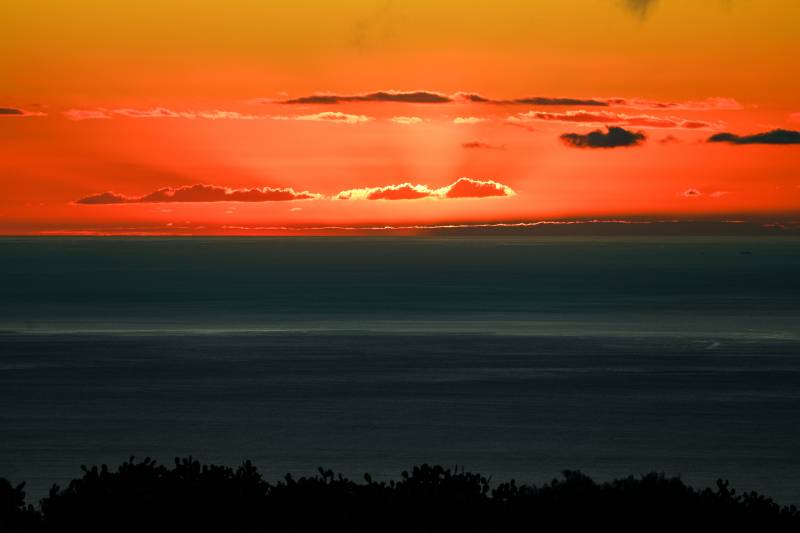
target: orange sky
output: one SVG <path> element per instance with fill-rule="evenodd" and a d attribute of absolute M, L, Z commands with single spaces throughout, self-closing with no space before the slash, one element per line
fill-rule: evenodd
<path fill-rule="evenodd" d="M 798 71 L 800 4 L 794 0 L 644 0 L 482 1 L 363 0 L 274 2 L 231 0 L 222 7 L 217 2 L 32 0 L 21 5 L 3 4 L 0 12 L 11 24 L 0 38 L 0 182 L 0 234 L 34 234 L 55 232 L 281 234 L 299 227 L 399 226 L 592 218 L 771 219 L 800 220 L 800 78 Z M 328 102 L 303 98 L 326 93 Z"/>

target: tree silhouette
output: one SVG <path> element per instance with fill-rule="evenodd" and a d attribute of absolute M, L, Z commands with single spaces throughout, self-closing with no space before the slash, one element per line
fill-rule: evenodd
<path fill-rule="evenodd" d="M 132 457 L 113 471 L 106 466 L 82 467 L 83 475 L 62 488 L 54 485 L 37 509 L 25 503 L 24 483 L 16 487 L 0 478 L 0 531 L 17 533 L 61 531 L 108 532 L 201 531 L 241 532 L 346 530 L 360 532 L 499 531 L 611 527 L 618 530 L 639 530 L 748 528 L 763 531 L 800 530 L 800 512 L 794 507 L 781 507 L 769 498 L 753 492 L 738 495 L 726 481 L 719 480 L 715 489 L 696 490 L 679 479 L 655 473 L 600 483 L 577 471 L 564 471 L 562 477 L 541 486 L 519 484 L 514 480 L 492 487 L 490 479 L 478 474 L 424 464 L 401 474 L 399 481 L 377 482 L 367 473 L 362 484 L 320 467 L 315 476 L 295 478 L 290 473 L 277 483 L 266 482 L 248 460 L 237 468 L 202 464 L 191 457 L 176 459 L 171 469 L 148 458 L 138 462 Z"/>

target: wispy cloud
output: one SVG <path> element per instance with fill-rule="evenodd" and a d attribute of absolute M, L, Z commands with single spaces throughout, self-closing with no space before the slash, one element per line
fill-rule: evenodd
<path fill-rule="evenodd" d="M 124 108 L 112 110 L 112 112 L 117 115 L 130 118 L 195 118 L 194 114 L 190 112 L 180 112 L 161 107 L 155 107 L 157 108 L 146 109 Z"/>
<path fill-rule="evenodd" d="M 325 122 L 349 124 L 355 124 L 368 122 L 374 119 L 371 117 L 363 115 L 343 113 L 341 112 L 323 112 L 315 114 L 303 115 L 292 117 L 295 120 L 304 121 Z"/>
<path fill-rule="evenodd" d="M 689 198 L 699 198 L 704 196 L 715 199 L 730 194 L 728 191 L 714 191 L 707 193 L 695 188 L 690 188 L 682 192 L 682 196 Z"/>
<path fill-rule="evenodd" d="M 501 145 L 497 145 L 480 141 L 471 141 L 462 143 L 462 147 L 468 149 L 488 149 L 501 150 L 505 148 L 505 147 Z"/>
<path fill-rule="evenodd" d="M 457 117 L 453 119 L 453 123 L 457 125 L 471 125 L 486 122 L 490 119 L 481 117 L 468 116 L 466 117 Z"/>
<path fill-rule="evenodd" d="M 61 112 L 65 117 L 75 121 L 105 119 L 109 119 L 115 116 L 127 118 L 145 119 L 160 118 L 174 118 L 220 120 L 252 120 L 270 118 L 266 116 L 248 114 L 235 111 L 229 111 L 216 109 L 196 111 L 177 111 L 162 107 L 140 109 L 128 108 L 107 109 L 103 108 L 89 109 L 71 109 Z"/>
<path fill-rule="evenodd" d="M 508 119 L 513 122 L 550 121 L 565 123 L 581 123 L 597 125 L 614 124 L 625 126 L 632 126 L 656 128 L 693 129 L 716 129 L 722 125 L 702 121 L 690 120 L 674 117 L 664 117 L 649 115 L 632 115 L 607 111 L 590 111 L 580 110 L 578 111 L 555 112 L 533 111 L 516 114 Z"/>
<path fill-rule="evenodd" d="M 352 124 L 370 121 L 372 117 L 362 115 L 339 112 L 324 112 L 312 114 L 288 116 L 268 115 L 260 115 L 217 109 L 194 111 L 178 111 L 163 107 L 141 109 L 135 108 L 128 108 L 106 109 L 102 108 L 92 109 L 71 109 L 61 113 L 67 118 L 75 121 L 105 119 L 119 117 L 137 119 L 189 119 L 220 120 L 291 120 L 340 123 Z"/>
<path fill-rule="evenodd" d="M 108 111 L 97 109 L 70 109 L 61 113 L 70 120 L 76 121 L 91 120 L 104 120 L 111 119 L 112 115 Z"/>
<path fill-rule="evenodd" d="M 396 116 L 389 119 L 394 123 L 402 125 L 414 125 L 419 124 L 424 122 L 424 119 L 419 117 L 413 116 Z"/>
<path fill-rule="evenodd" d="M 727 97 L 711 97 L 703 100 L 677 102 L 673 101 L 661 101 L 636 98 L 609 98 L 605 100 L 609 105 L 617 107 L 631 108 L 647 110 L 667 110 L 688 111 L 741 110 L 745 107 L 735 99 Z"/>

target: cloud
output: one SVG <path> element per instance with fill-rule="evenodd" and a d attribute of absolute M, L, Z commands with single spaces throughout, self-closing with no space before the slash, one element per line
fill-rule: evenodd
<path fill-rule="evenodd" d="M 104 192 L 79 199 L 75 203 L 89 205 L 139 203 L 187 203 L 232 201 L 237 202 L 258 202 L 318 199 L 322 196 L 307 191 L 297 192 L 290 188 L 275 188 L 271 187 L 236 189 L 210 185 L 199 184 L 174 188 L 170 187 L 159 189 L 142 197 L 131 197 L 112 192 Z"/>
<path fill-rule="evenodd" d="M 426 104 L 447 103 L 453 101 L 450 97 L 440 93 L 428 91 L 381 91 L 356 95 L 319 94 L 300 97 L 283 101 L 280 103 L 287 104 L 334 104 L 352 102 L 393 102 Z"/>
<path fill-rule="evenodd" d="M 609 148 L 635 146 L 640 144 L 647 139 L 643 132 L 633 132 L 620 127 L 611 126 L 607 128 L 607 133 L 597 129 L 587 134 L 567 133 L 560 136 L 563 142 L 569 146 L 577 148 Z"/>
<path fill-rule="evenodd" d="M 396 116 L 389 119 L 394 123 L 402 125 L 413 125 L 422 123 L 425 120 L 421 118 L 413 116 Z"/>
<path fill-rule="evenodd" d="M 328 93 L 321 93 L 284 100 L 276 101 L 268 99 L 254 99 L 254 103 L 270 104 L 274 103 L 287 104 L 330 105 L 343 103 L 372 102 L 385 102 L 431 104 L 464 103 L 505 105 L 523 105 L 549 107 L 565 106 L 604 107 L 612 106 L 641 109 L 702 111 L 711 110 L 740 110 L 744 107 L 732 97 L 711 97 L 704 100 L 677 102 L 668 102 L 638 98 L 615 97 L 611 98 L 547 96 L 530 96 L 505 99 L 493 99 L 480 94 L 461 91 L 451 94 L 428 90 L 408 91 L 387 90 L 368 93 L 347 95 Z"/>
<path fill-rule="evenodd" d="M 169 109 L 161 107 L 146 109 L 124 108 L 112 110 L 114 114 L 131 118 L 193 118 L 194 114 L 173 111 Z"/>
<path fill-rule="evenodd" d="M 373 118 L 362 115 L 350 114 L 339 112 L 323 112 L 315 114 L 290 116 L 257 115 L 217 109 L 194 111 L 177 111 L 162 107 L 157 107 L 146 109 L 126 108 L 110 109 L 72 109 L 62 112 L 64 116 L 71 120 L 78 121 L 96 119 L 108 119 L 118 116 L 127 118 L 144 119 L 171 118 L 218 120 L 260 120 L 264 119 L 333 122 L 352 124 L 370 121 Z"/>
<path fill-rule="evenodd" d="M 127 118 L 147 119 L 152 118 L 174 118 L 220 120 L 252 120 L 269 118 L 265 116 L 246 114 L 235 111 L 228 111 L 215 109 L 211 110 L 191 111 L 176 111 L 161 107 L 147 109 L 121 108 L 108 110 L 103 108 L 91 109 L 71 109 L 61 113 L 67 118 L 75 121 L 99 119 L 109 119 L 116 115 Z"/>
<path fill-rule="evenodd" d="M 606 124 L 618 124 L 624 126 L 650 127 L 654 128 L 709 129 L 713 128 L 712 123 L 684 119 L 676 117 L 661 117 L 649 115 L 631 115 L 606 111 L 590 111 L 581 110 L 577 111 L 557 112 L 530 111 L 525 113 L 520 113 L 509 118 L 511 122 L 550 121 L 565 123 L 584 123 L 601 125 Z"/>
<path fill-rule="evenodd" d="M 77 204 L 93 205 L 120 204 L 125 203 L 135 203 L 138 199 L 127 197 L 110 191 L 84 197 L 76 201 Z"/>
<path fill-rule="evenodd" d="M 720 142 L 742 145 L 749 144 L 772 144 L 783 145 L 800 144 L 800 131 L 780 129 L 775 129 L 770 131 L 751 135 L 746 135 L 742 136 L 726 132 L 713 135 L 707 140 L 711 143 Z"/>
<path fill-rule="evenodd" d="M 478 141 L 472 141 L 470 142 L 466 142 L 462 143 L 462 147 L 468 149 L 504 149 L 504 147 L 499 145 L 494 145 L 489 143 Z"/>
<path fill-rule="evenodd" d="M 491 99 L 476 93 L 458 92 L 452 96 L 453 100 L 475 103 L 487 103 L 505 105 L 522 105 L 545 106 L 608 106 L 609 104 L 603 100 L 591 98 L 553 97 L 545 97 L 539 96 L 515 98 L 511 99 Z"/>
<path fill-rule="evenodd" d="M 672 144 L 678 143 L 682 142 L 676 137 L 672 135 L 667 135 L 667 136 L 659 140 L 660 143 L 665 144 Z"/>
<path fill-rule="evenodd" d="M 426 198 L 439 199 L 471 198 L 504 197 L 514 196 L 516 193 L 509 187 L 492 180 L 477 180 L 470 178 L 462 177 L 455 182 L 444 187 L 433 189 L 426 185 L 405 183 L 380 187 L 371 187 L 341 191 L 333 198 L 339 200 L 410 200 Z"/>
<path fill-rule="evenodd" d="M 470 116 L 465 117 L 457 117 L 453 119 L 453 123 L 459 125 L 476 124 L 488 121 L 489 119 L 485 118 Z"/>
<path fill-rule="evenodd" d="M 236 111 L 230 111 L 218 110 L 205 111 L 200 111 L 195 114 L 196 117 L 211 120 L 256 120 L 265 118 L 264 116 L 241 113 Z"/>
<path fill-rule="evenodd" d="M 380 91 L 370 93 L 351 95 L 343 95 L 322 93 L 285 100 L 280 102 L 284 104 L 333 104 L 359 102 L 390 102 L 436 104 L 458 102 L 499 104 L 504 105 L 561 106 L 609 106 L 609 102 L 602 99 L 590 98 L 556 97 L 535 96 L 506 99 L 492 99 L 476 93 L 460 92 L 449 95 L 433 91 Z M 268 100 L 256 100 L 262 103 L 273 103 Z"/>
<path fill-rule="evenodd" d="M 47 114 L 42 112 L 27 111 L 23 109 L 10 107 L 0 107 L 0 117 L 18 117 L 47 116 Z"/>
<path fill-rule="evenodd" d="M 627 98 L 609 98 L 605 100 L 610 106 L 640 109 L 661 110 L 696 111 L 729 110 L 740 110 L 745 108 L 736 99 L 724 97 L 711 97 L 704 100 L 679 102 L 667 102 L 635 98 L 631 99 Z"/>
<path fill-rule="evenodd" d="M 95 109 L 95 110 L 74 109 L 70 109 L 61 113 L 70 120 L 77 121 L 104 119 L 111 119 L 112 117 L 109 113 L 104 110 Z"/>
<path fill-rule="evenodd" d="M 495 101 L 476 93 L 460 92 L 456 92 L 452 98 L 457 101 L 477 103 L 491 103 L 495 102 Z"/>
<path fill-rule="evenodd" d="M 445 198 L 478 198 L 502 196 L 510 197 L 517 194 L 509 187 L 489 179 L 484 181 L 463 177 L 452 184 L 436 191 L 443 194 Z"/>
<path fill-rule="evenodd" d="M 408 183 L 393 185 L 381 187 L 354 189 L 342 191 L 335 196 L 334 199 L 347 200 L 363 199 L 370 200 L 401 200 L 425 198 L 434 196 L 433 191 L 425 185 L 416 185 Z"/>
<path fill-rule="evenodd" d="M 526 97 L 503 101 L 499 101 L 499 103 L 507 103 L 521 105 L 550 106 L 608 106 L 608 103 L 600 100 L 594 99 L 562 98 L 542 97 Z"/>
<path fill-rule="evenodd" d="M 301 115 L 293 117 L 294 120 L 305 121 L 328 122 L 350 124 L 364 123 L 372 120 L 372 118 L 364 115 L 349 114 L 340 112 L 323 112 L 309 115 Z"/>
<path fill-rule="evenodd" d="M 682 193 L 682 196 L 689 198 L 698 198 L 702 196 L 706 196 L 709 198 L 719 198 L 726 195 L 731 193 L 728 191 L 713 191 L 707 194 L 695 188 L 689 188 Z"/>

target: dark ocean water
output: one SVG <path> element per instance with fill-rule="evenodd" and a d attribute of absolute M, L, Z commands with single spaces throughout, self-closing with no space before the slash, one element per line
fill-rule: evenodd
<path fill-rule="evenodd" d="M 417 462 L 457 465 L 502 479 L 544 483 L 563 469 L 580 469 L 600 479 L 659 470 L 704 486 L 723 476 L 741 490 L 762 490 L 783 503 L 800 503 L 800 240 L 794 238 L 551 238 L 467 239 L 288 238 L 0 239 L 0 476 L 27 483 L 35 498 L 42 496 L 50 485 L 80 475 L 79 464 L 118 463 L 132 455 L 168 462 L 178 454 L 232 465 L 251 458 L 268 479 L 314 472 L 319 465 L 359 477 L 366 470 L 378 478 L 394 477 Z"/>

